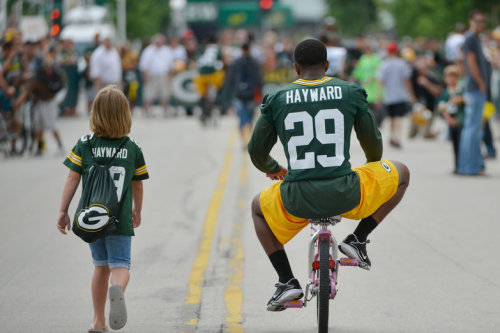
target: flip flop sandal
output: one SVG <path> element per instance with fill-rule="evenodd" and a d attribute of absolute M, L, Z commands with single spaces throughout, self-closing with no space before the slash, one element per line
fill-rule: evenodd
<path fill-rule="evenodd" d="M 103 328 L 104 329 L 92 328 L 93 327 L 89 328 L 88 333 L 103 333 L 108 331 L 107 327 Z"/>
<path fill-rule="evenodd" d="M 110 311 L 109 314 L 109 323 L 110 327 L 114 330 L 120 329 L 124 327 L 127 321 L 127 315 L 125 303 L 124 296 L 122 288 L 118 285 L 114 285 L 109 288 Z"/>

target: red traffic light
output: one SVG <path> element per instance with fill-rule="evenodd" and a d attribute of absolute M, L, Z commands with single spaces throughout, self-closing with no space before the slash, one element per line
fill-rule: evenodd
<path fill-rule="evenodd" d="M 51 20 L 55 20 L 59 18 L 60 18 L 61 14 L 61 13 L 60 9 L 57 8 L 52 11 L 50 16 Z"/>
<path fill-rule="evenodd" d="M 60 25 L 56 24 L 55 24 L 51 27 L 50 32 L 50 36 L 55 37 L 53 36 L 58 36 L 61 30 L 61 29 Z"/>
<path fill-rule="evenodd" d="M 273 6 L 273 0 L 260 0 L 260 2 L 259 4 L 261 9 L 266 10 L 270 10 Z"/>

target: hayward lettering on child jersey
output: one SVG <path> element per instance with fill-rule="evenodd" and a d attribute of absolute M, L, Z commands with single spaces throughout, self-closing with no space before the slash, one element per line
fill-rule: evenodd
<path fill-rule="evenodd" d="M 104 157 L 109 158 L 113 157 L 115 153 L 117 148 L 115 147 L 98 147 L 96 148 L 92 148 L 95 157 Z M 117 154 L 115 158 L 119 158 L 126 159 L 128 155 L 128 151 L 126 148 L 122 148 Z"/>

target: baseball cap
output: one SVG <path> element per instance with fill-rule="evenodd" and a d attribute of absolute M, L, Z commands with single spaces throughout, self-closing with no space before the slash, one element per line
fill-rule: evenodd
<path fill-rule="evenodd" d="M 389 53 L 394 53 L 398 51 L 398 46 L 396 42 L 392 41 L 388 43 L 386 47 L 386 51 Z"/>

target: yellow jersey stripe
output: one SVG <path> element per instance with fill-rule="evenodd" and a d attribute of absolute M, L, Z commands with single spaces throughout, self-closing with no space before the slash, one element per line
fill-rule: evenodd
<path fill-rule="evenodd" d="M 148 173 L 147 167 L 145 170 L 140 172 L 136 172 L 135 175 L 136 176 L 142 175 Z"/>
<path fill-rule="evenodd" d="M 70 151 L 70 154 L 73 158 L 81 163 L 81 161 L 82 161 L 80 156 L 76 155 L 73 151 Z"/>
<path fill-rule="evenodd" d="M 81 167 L 82 167 L 82 166 L 81 162 L 80 162 L 74 158 L 71 154 L 68 154 L 67 156 L 68 160 L 77 165 Z"/>
<path fill-rule="evenodd" d="M 326 77 L 326 76 L 321 79 L 317 80 L 309 80 L 299 79 L 295 81 L 294 82 L 294 83 L 302 85 L 311 86 L 318 85 L 329 81 L 333 78 L 331 77 Z"/>
<path fill-rule="evenodd" d="M 145 165 L 141 167 L 136 169 L 136 173 L 142 171 L 143 169 L 147 169 L 146 165 Z"/>

